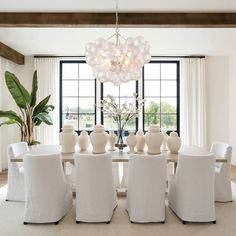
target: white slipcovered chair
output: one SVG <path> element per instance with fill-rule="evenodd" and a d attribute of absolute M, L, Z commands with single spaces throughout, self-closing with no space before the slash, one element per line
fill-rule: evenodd
<path fill-rule="evenodd" d="M 215 158 L 214 154 L 210 154 L 202 156 L 198 156 L 179 154 L 178 165 L 176 170 L 176 174 L 170 178 L 169 195 L 168 194 L 169 202 L 169 206 L 182 221 L 184 225 L 187 222 L 209 222 L 216 223 L 215 209 L 214 194 L 214 179 L 215 175 L 214 171 L 215 165 Z"/>
<path fill-rule="evenodd" d="M 216 157 L 228 159 L 226 163 L 216 163 L 215 168 L 215 201 L 224 202 L 232 201 L 232 191 L 231 187 L 230 168 L 231 162 L 232 148 L 233 147 L 228 144 L 219 142 L 215 142 L 213 143 L 212 144 L 211 149 L 210 151 L 215 154 Z"/>
<path fill-rule="evenodd" d="M 66 179 L 65 175 L 62 168 L 62 164 L 60 154 L 41 155 L 39 154 L 34 155 L 30 154 L 26 154 L 23 159 L 25 172 L 25 184 L 26 198 L 25 203 L 24 224 L 31 223 L 53 223 L 57 224 L 62 217 L 69 211 L 72 206 L 72 194 L 71 190 L 70 185 Z"/>
<path fill-rule="evenodd" d="M 117 200 L 115 188 L 114 183 L 112 163 L 111 154 L 75 154 L 75 161 L 76 183 L 76 223 L 85 222 L 103 222 L 110 223 L 114 210 L 117 204 Z"/>
<path fill-rule="evenodd" d="M 166 178 L 167 164 L 166 157 L 161 155 L 154 156 L 146 155 L 130 155 L 129 166 L 128 182 L 127 203 L 127 209 L 129 216 L 131 222 L 143 223 L 156 222 L 165 222 L 165 198 Z"/>
<path fill-rule="evenodd" d="M 7 192 L 6 201 L 24 201 L 25 199 L 25 193 L 24 174 L 24 167 L 19 165 L 20 164 L 16 162 L 12 162 L 11 159 L 21 156 L 30 151 L 26 142 L 17 142 L 19 143 L 15 143 L 8 145 L 7 149 L 8 159 L 8 173 L 7 188 Z"/>

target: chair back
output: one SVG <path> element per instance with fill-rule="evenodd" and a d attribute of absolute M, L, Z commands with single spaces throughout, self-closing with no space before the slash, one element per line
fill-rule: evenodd
<path fill-rule="evenodd" d="M 51 201 L 49 200 L 54 194 L 56 198 L 57 191 L 54 191 L 60 181 L 67 182 L 62 168 L 61 158 L 59 154 L 47 155 L 39 155 L 25 154 L 23 160 L 24 164 L 25 180 L 25 187 L 26 199 L 29 198 L 33 201 L 35 200 L 40 202 Z"/>
<path fill-rule="evenodd" d="M 143 184 L 142 188 L 148 188 L 148 183 L 152 183 L 153 180 L 155 180 L 155 183 L 160 186 L 161 185 L 165 186 L 165 184 L 167 176 L 167 161 L 165 156 L 161 155 L 144 155 L 132 154 L 130 155 L 129 166 L 129 183 L 131 178 L 141 185 Z M 129 187 L 133 187 L 132 186 L 128 184 Z"/>
<path fill-rule="evenodd" d="M 227 159 L 227 163 L 217 163 L 217 166 L 224 169 L 230 169 L 231 162 L 232 150 L 232 146 L 226 143 L 218 142 L 213 142 L 211 147 L 210 152 L 214 153 L 216 157 Z"/>
<path fill-rule="evenodd" d="M 23 155 L 28 152 L 29 152 L 29 150 L 27 142 L 17 142 L 19 143 L 15 143 L 8 145 L 8 156 L 9 158 L 13 158 Z"/>
<path fill-rule="evenodd" d="M 210 154 L 202 156 L 193 155 L 187 154 L 179 154 L 178 165 L 176 171 L 176 182 L 181 182 L 181 185 L 178 187 L 181 187 L 186 190 L 186 186 L 188 186 L 189 191 L 185 191 L 185 194 L 188 194 L 192 195 L 192 192 L 199 193 L 203 193 L 204 189 L 208 189 L 209 195 L 211 195 L 212 199 L 214 199 L 214 190 L 215 168 L 215 158 L 214 154 L 210 153 Z M 204 199 L 204 194 L 199 194 L 201 195 L 196 194 L 196 198 L 200 198 L 202 196 Z"/>
<path fill-rule="evenodd" d="M 76 184 L 76 221 L 95 222 L 101 222 L 110 221 L 115 207 L 117 205 L 116 192 L 115 190 L 111 154 L 81 154 L 77 153 L 79 154 L 75 154 L 75 162 Z"/>

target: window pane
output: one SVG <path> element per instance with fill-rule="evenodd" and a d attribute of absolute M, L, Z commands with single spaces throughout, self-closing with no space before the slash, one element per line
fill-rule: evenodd
<path fill-rule="evenodd" d="M 160 112 L 160 99 L 158 98 L 147 98 L 145 104 L 144 103 L 145 112 Z"/>
<path fill-rule="evenodd" d="M 144 93 L 145 97 L 152 96 L 160 96 L 160 82 L 158 81 L 145 81 L 145 88 Z"/>
<path fill-rule="evenodd" d="M 76 96 L 75 98 L 71 98 L 63 97 L 62 107 L 63 111 L 63 113 L 70 112 L 78 112 L 78 99 Z"/>
<path fill-rule="evenodd" d="M 63 80 L 62 89 L 63 91 L 62 92 L 63 96 L 78 96 L 78 82 L 77 80 L 73 81 L 69 81 L 71 80 L 67 81 L 65 80 L 64 82 Z"/>
<path fill-rule="evenodd" d="M 95 85 L 94 80 L 90 81 L 91 80 L 86 81 L 85 79 L 85 81 L 81 80 L 83 81 L 79 81 L 79 96 L 93 96 L 95 93 Z"/>
<path fill-rule="evenodd" d="M 163 82 L 162 80 L 161 85 L 161 96 L 176 96 L 177 89 L 175 88 L 177 88 L 176 83 L 176 81 L 165 81 Z"/>
<path fill-rule="evenodd" d="M 176 80 L 177 67 L 176 63 L 165 63 L 161 64 L 161 79 L 164 80 L 169 79 Z"/>
<path fill-rule="evenodd" d="M 117 86 L 115 86 L 111 83 L 103 83 L 103 97 L 107 97 L 105 96 L 110 95 L 117 97 L 119 96 L 119 87 Z"/>
<path fill-rule="evenodd" d="M 79 79 L 83 80 L 86 79 L 94 79 L 92 68 L 92 67 L 85 63 L 80 63 L 79 66 Z"/>
<path fill-rule="evenodd" d="M 79 98 L 79 112 L 80 114 L 89 113 L 94 113 L 95 111 L 95 105 L 94 105 L 95 103 L 94 98 Z"/>
<path fill-rule="evenodd" d="M 95 121 L 95 115 L 93 114 L 84 114 L 80 113 L 79 116 L 79 130 L 93 130 L 93 128 Z"/>
<path fill-rule="evenodd" d="M 176 113 L 176 98 L 162 98 L 161 103 L 161 112 L 164 113 Z"/>
<path fill-rule="evenodd" d="M 160 78 L 160 64 L 158 63 L 148 63 L 150 64 L 146 64 L 144 67 L 144 75 L 145 79 L 150 80 L 148 79 L 159 80 Z"/>
<path fill-rule="evenodd" d="M 77 130 L 78 130 L 78 114 L 76 113 L 63 113 L 62 118 L 62 125 L 73 125 L 74 129 Z"/>
<path fill-rule="evenodd" d="M 91 130 L 91 128 L 95 123 L 95 105 L 94 107 L 95 99 L 95 81 L 92 75 L 92 68 L 82 61 L 74 61 L 73 63 L 66 61 L 62 63 L 61 79 L 62 77 L 62 112 L 61 117 L 62 121 L 62 125 L 67 124 L 72 124 L 76 130 L 86 129 L 87 130 Z"/>
<path fill-rule="evenodd" d="M 160 113 L 152 113 L 148 112 L 150 113 L 145 113 L 144 118 L 144 130 L 147 130 L 150 125 L 159 125 L 160 127 Z"/>
<path fill-rule="evenodd" d="M 62 66 L 62 76 L 63 80 L 70 79 L 72 79 L 77 80 L 78 78 L 78 64 L 76 63 L 63 63 Z"/>
<path fill-rule="evenodd" d="M 120 89 L 120 96 L 133 96 L 133 92 L 134 94 L 136 90 L 135 82 L 136 83 L 135 81 L 131 81 L 127 83 L 121 84 Z"/>
<path fill-rule="evenodd" d="M 176 114 L 169 115 L 167 114 L 162 114 L 161 117 L 161 129 L 164 130 L 177 130 L 177 125 Z"/>

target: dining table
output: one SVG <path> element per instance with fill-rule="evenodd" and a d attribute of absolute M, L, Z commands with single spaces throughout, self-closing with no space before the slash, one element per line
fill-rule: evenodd
<path fill-rule="evenodd" d="M 88 154 L 92 154 L 92 148 L 89 148 L 88 151 L 83 151 L 75 150 L 75 152 L 71 153 L 62 153 L 61 150 L 61 146 L 59 145 L 39 145 L 39 146 L 32 148 L 31 147 L 30 153 L 34 155 L 41 155 L 60 154 L 61 156 L 62 163 L 64 168 L 68 162 L 72 164 L 74 164 L 74 157 L 75 153 Z M 210 154 L 210 151 L 200 147 L 192 145 L 193 146 L 182 146 L 178 153 L 171 153 L 170 151 L 166 150 L 161 152 L 161 154 L 166 155 L 167 159 L 167 163 L 173 163 L 174 165 L 174 169 L 176 169 L 178 161 L 178 157 L 181 153 L 185 154 L 196 155 L 200 155 L 198 156 Z M 116 162 L 120 163 L 124 162 L 128 162 L 130 154 L 125 148 L 123 151 L 108 151 L 106 152 L 111 154 L 112 162 Z M 10 160 L 13 162 L 23 162 L 23 156 L 19 156 Z M 217 157 L 215 158 L 216 162 L 224 163 L 228 160 L 222 157 Z M 140 154 L 149 155 L 153 155 L 148 153 L 146 150 L 142 153 L 138 153 Z"/>

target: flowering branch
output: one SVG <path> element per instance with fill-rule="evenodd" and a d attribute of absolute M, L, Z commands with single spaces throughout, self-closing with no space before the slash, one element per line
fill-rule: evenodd
<path fill-rule="evenodd" d="M 125 102 L 122 104 L 116 102 L 115 98 L 111 95 L 107 95 L 107 97 L 101 101 L 101 106 L 95 105 L 99 108 L 104 112 L 108 114 L 108 117 L 111 117 L 117 123 L 118 129 L 122 129 L 123 130 L 125 126 L 132 118 L 137 117 L 138 117 L 142 107 L 144 104 L 145 100 L 142 99 L 138 97 L 136 93 L 134 93 L 133 96 L 133 101 L 128 103 L 127 98 L 126 96 L 125 98 Z"/>

